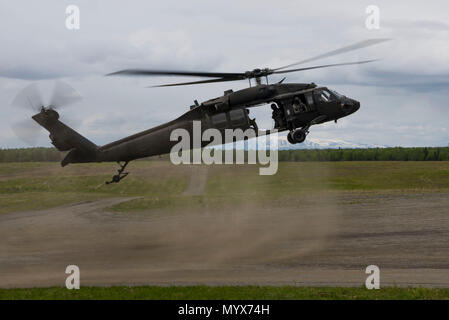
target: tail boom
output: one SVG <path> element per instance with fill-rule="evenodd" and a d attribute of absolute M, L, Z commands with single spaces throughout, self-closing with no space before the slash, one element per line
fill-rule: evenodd
<path fill-rule="evenodd" d="M 59 120 L 59 115 L 55 110 L 51 109 L 42 108 L 40 112 L 32 117 L 35 121 L 47 130 L 50 134 L 49 136 L 53 145 L 60 151 L 70 151 L 62 161 L 60 165 L 64 166 L 70 163 L 92 162 L 96 162 L 100 160 L 99 157 L 98 146 L 60 121 Z"/>

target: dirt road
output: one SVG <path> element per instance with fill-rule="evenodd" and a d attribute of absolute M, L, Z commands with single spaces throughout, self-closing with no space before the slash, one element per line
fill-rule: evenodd
<path fill-rule="evenodd" d="M 162 210 L 143 213 L 115 213 L 104 211 L 103 208 L 130 199 L 107 199 L 48 210 L 0 215 L 0 287 L 64 286 L 66 265 L 77 264 L 81 271 L 81 285 L 144 284 L 278 284 L 304 285 L 359 286 L 365 284 L 365 267 L 374 264 L 381 268 L 381 285 L 449 287 L 449 193 L 421 194 L 354 194 L 344 193 L 320 199 L 319 204 L 296 207 L 286 204 L 281 208 L 260 207 L 257 203 L 240 206 L 204 210 L 167 212 Z"/>

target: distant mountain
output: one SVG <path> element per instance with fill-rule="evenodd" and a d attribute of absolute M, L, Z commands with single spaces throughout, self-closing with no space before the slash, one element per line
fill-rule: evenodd
<path fill-rule="evenodd" d="M 343 148 L 341 149 L 360 148 L 364 149 L 367 148 L 385 148 L 389 146 L 382 145 L 368 144 L 352 142 L 347 141 L 338 139 L 330 139 L 308 138 L 302 143 L 298 144 L 290 144 L 287 139 L 286 135 L 279 135 L 277 141 L 279 150 L 286 150 L 309 149 L 336 149 Z M 257 145 L 257 139 L 254 138 L 247 141 L 246 143 L 242 141 L 236 142 L 234 147 L 233 144 L 225 144 L 223 149 L 228 150 L 233 148 L 238 149 L 252 150 L 256 149 Z M 261 149 L 266 149 L 265 146 L 264 139 L 263 137 L 259 139 L 261 145 Z M 274 146 L 275 144 L 275 136 L 270 136 L 270 144 Z M 220 146 L 217 146 L 213 148 L 220 148 Z"/>
<path fill-rule="evenodd" d="M 351 142 L 339 139 L 327 139 L 311 138 L 307 138 L 303 143 L 299 144 L 290 144 L 287 140 L 286 136 L 278 136 L 278 146 L 279 150 L 307 149 L 322 149 L 357 148 L 383 148 L 388 147 L 383 145 L 367 144 L 361 143 Z"/>

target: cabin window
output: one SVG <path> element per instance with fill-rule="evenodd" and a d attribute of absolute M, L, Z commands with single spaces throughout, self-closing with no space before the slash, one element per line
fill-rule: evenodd
<path fill-rule="evenodd" d="M 226 127 L 227 125 L 227 121 L 226 114 L 224 113 L 219 113 L 211 116 L 212 123 L 214 127 Z"/>
<path fill-rule="evenodd" d="M 306 96 L 307 104 L 308 104 L 310 108 L 312 108 L 314 104 L 312 95 L 309 93 L 307 93 Z"/>
<path fill-rule="evenodd" d="M 307 93 L 306 92 L 305 96 L 307 104 L 306 112 L 314 111 L 315 109 L 315 107 L 312 94 L 311 92 Z"/>
<path fill-rule="evenodd" d="M 295 97 L 292 104 L 294 112 L 297 113 L 304 113 L 308 111 L 307 108 L 306 104 L 302 101 L 304 100 L 302 96 L 300 100 L 300 97 Z"/>
<path fill-rule="evenodd" d="M 244 109 L 234 109 L 229 112 L 230 116 L 231 124 L 233 126 L 237 126 L 246 124 L 247 122 Z"/>

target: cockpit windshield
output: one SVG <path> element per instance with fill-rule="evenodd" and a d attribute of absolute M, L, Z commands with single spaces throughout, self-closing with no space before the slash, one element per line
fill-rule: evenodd
<path fill-rule="evenodd" d="M 342 95 L 337 92 L 333 90 L 329 90 L 338 98 L 342 98 L 344 96 Z"/>
<path fill-rule="evenodd" d="M 334 101 L 338 100 L 341 96 L 341 95 L 331 90 L 329 90 L 325 88 L 324 88 L 316 92 L 316 97 L 317 97 L 319 101 L 326 102 Z"/>

